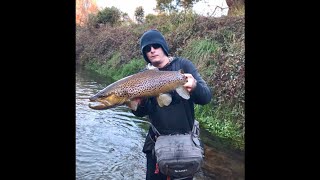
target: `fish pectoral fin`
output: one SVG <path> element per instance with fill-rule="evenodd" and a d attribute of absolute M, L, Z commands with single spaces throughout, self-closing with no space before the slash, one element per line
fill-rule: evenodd
<path fill-rule="evenodd" d="M 157 100 L 158 104 L 160 107 L 167 106 L 172 102 L 172 98 L 170 94 L 159 94 L 159 96 L 157 96 Z"/>
<path fill-rule="evenodd" d="M 186 88 L 184 86 L 180 86 L 176 88 L 176 92 L 183 98 L 185 99 L 189 99 L 190 97 L 190 95 Z"/>
<path fill-rule="evenodd" d="M 138 101 L 132 100 L 130 101 L 125 102 L 125 103 L 131 110 L 136 111 L 138 106 Z"/>

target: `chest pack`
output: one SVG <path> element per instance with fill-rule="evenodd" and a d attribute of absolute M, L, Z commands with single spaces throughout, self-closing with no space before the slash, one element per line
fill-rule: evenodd
<path fill-rule="evenodd" d="M 157 159 L 157 165 L 161 173 L 174 178 L 181 178 L 192 177 L 198 172 L 199 172 L 203 163 L 204 151 L 201 145 L 199 136 L 200 132 L 199 125 L 198 121 L 195 121 L 192 132 L 186 134 L 164 135 L 159 135 L 156 140 L 154 149 L 155 155 Z M 155 127 L 152 128 L 156 131 Z M 161 134 L 158 131 L 157 134 Z"/>

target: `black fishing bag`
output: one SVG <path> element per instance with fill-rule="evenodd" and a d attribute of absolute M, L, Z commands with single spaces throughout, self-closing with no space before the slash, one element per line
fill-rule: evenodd
<path fill-rule="evenodd" d="M 203 148 L 200 143 L 199 134 L 199 125 L 197 121 L 196 121 L 192 132 L 188 134 L 165 135 L 161 135 L 156 139 L 155 148 L 155 155 L 157 159 L 158 169 L 159 167 L 160 172 L 168 176 L 175 178 L 193 177 L 196 173 L 200 170 L 203 163 L 204 153 Z"/>

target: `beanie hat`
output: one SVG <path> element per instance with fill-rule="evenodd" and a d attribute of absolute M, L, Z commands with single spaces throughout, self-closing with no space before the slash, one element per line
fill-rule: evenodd
<path fill-rule="evenodd" d="M 158 30 L 153 30 L 155 29 L 147 31 L 142 35 L 142 36 L 140 40 L 140 45 L 141 51 L 145 60 L 150 63 L 149 59 L 147 57 L 145 52 L 143 52 L 144 47 L 151 44 L 160 44 L 165 54 L 168 56 L 169 49 L 164 37 Z"/>

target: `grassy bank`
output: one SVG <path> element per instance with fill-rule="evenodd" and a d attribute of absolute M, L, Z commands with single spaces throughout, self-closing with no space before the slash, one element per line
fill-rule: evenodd
<path fill-rule="evenodd" d="M 170 48 L 170 55 L 175 56 L 181 56 L 190 59 L 196 66 L 203 78 L 208 84 L 212 91 L 213 98 L 210 104 L 203 106 L 195 106 L 196 118 L 200 121 L 201 125 L 214 135 L 225 139 L 225 142 L 231 144 L 234 148 L 244 150 L 245 119 L 244 110 L 244 63 L 245 59 L 244 52 L 244 17 L 223 17 L 219 18 L 198 16 L 192 13 L 175 13 L 170 15 L 165 15 L 153 16 L 151 21 L 147 19 L 145 23 L 141 24 L 130 24 L 114 26 L 106 26 L 98 28 L 88 26 L 86 27 L 77 27 L 76 40 L 76 62 L 105 76 L 113 77 L 115 81 L 126 76 L 137 72 L 146 65 L 140 52 L 139 45 L 139 39 L 144 31 L 153 28 L 160 30 L 165 36 Z"/>

